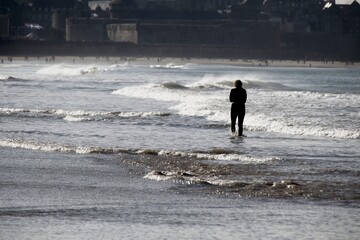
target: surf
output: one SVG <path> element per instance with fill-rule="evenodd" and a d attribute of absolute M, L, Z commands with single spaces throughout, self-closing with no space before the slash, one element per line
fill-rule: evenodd
<path fill-rule="evenodd" d="M 109 66 L 107 65 L 94 64 L 84 65 L 77 65 L 79 64 L 70 65 L 66 63 L 59 63 L 61 64 L 56 64 L 49 66 L 44 67 L 36 71 L 36 74 L 40 75 L 61 76 L 77 76 L 93 74 L 109 73 L 123 70 L 128 68 L 129 67 L 128 63 L 120 64 L 114 64 Z"/>
<path fill-rule="evenodd" d="M 155 65 L 150 65 L 149 67 L 152 69 L 166 69 L 164 70 L 171 69 L 185 69 L 187 65 L 177 65 L 173 63 L 168 63 L 164 65 L 159 64 Z"/>
<path fill-rule="evenodd" d="M 133 118 L 142 118 L 163 117 L 167 117 L 172 114 L 169 112 L 120 112 L 116 111 L 110 112 L 102 112 L 82 110 L 75 110 L 53 109 L 38 109 L 16 108 L 8 108 L 0 108 L 0 115 L 7 116 L 26 117 L 41 118 L 46 117 L 61 118 L 67 121 L 96 121 L 110 119 Z"/>

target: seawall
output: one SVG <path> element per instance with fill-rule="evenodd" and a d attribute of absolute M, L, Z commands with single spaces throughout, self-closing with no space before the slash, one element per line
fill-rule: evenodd
<path fill-rule="evenodd" d="M 0 40 L 0 55 L 7 56 L 97 56 L 120 57 L 162 57 L 185 58 L 205 58 L 214 59 L 218 58 L 227 59 L 249 59 L 272 60 L 291 60 L 334 61 L 351 61 L 356 62 L 360 61 L 360 47 L 348 49 L 344 50 L 335 46 L 331 48 L 331 45 L 320 48 L 313 47 L 308 49 L 301 47 L 257 48 L 246 48 L 230 46 L 206 45 L 190 45 L 156 44 L 140 44 L 109 42 L 62 42 L 14 40 Z"/>

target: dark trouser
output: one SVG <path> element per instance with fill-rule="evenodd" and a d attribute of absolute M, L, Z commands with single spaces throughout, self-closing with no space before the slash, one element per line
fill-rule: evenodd
<path fill-rule="evenodd" d="M 238 128 L 239 126 L 238 132 L 239 136 L 242 136 L 243 134 L 243 123 L 245 115 L 245 105 L 243 104 L 237 104 L 233 103 L 231 107 L 231 131 L 234 132 L 235 132 L 236 119 L 238 118 Z"/>

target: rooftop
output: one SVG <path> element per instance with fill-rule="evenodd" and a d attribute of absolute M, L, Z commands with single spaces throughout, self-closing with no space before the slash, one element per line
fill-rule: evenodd
<path fill-rule="evenodd" d="M 335 0 L 335 3 L 338 5 L 351 5 L 354 1 L 359 3 L 360 5 L 360 0 Z"/>

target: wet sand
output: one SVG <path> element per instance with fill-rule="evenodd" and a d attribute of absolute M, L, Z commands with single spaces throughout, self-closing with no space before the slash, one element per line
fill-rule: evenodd
<path fill-rule="evenodd" d="M 190 186 L 169 182 L 154 182 L 142 178 L 142 169 L 136 166 L 126 164 L 126 157 L 106 155 L 80 155 L 1 148 L 0 175 L 0 234 L 2 239 L 146 239 L 181 239 L 185 238 L 196 239 L 356 239 L 359 233 L 359 209 L 333 205 L 320 204 L 298 201 L 276 200 L 256 198 L 218 196 L 203 194 L 203 186 Z"/>

